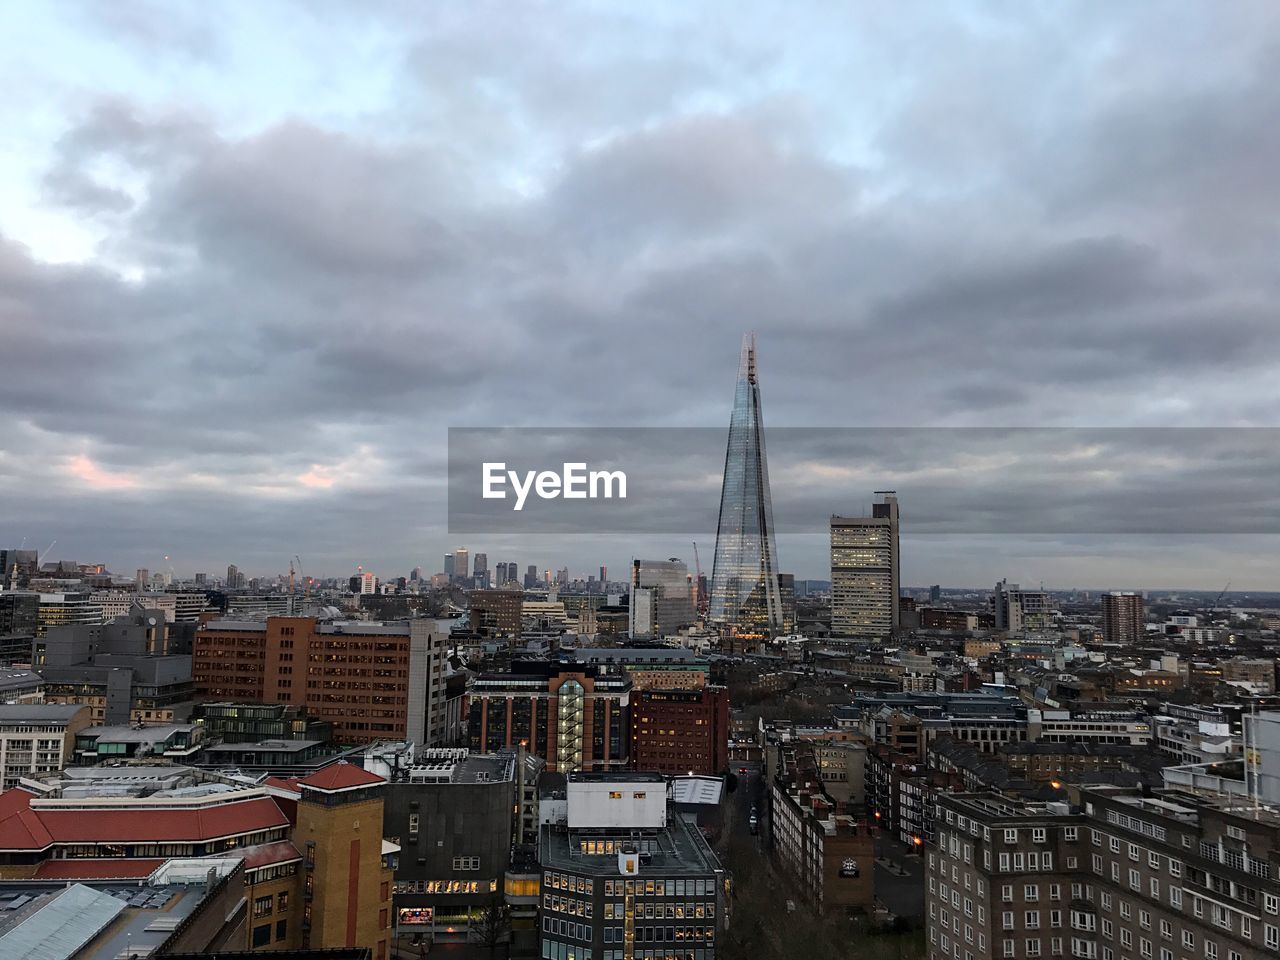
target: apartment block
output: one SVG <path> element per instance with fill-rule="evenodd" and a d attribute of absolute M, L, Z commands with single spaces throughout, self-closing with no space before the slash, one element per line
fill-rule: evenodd
<path fill-rule="evenodd" d="M 1092 788 L 1078 792 L 1069 803 L 1022 803 L 989 792 L 939 796 L 939 831 L 926 856 L 928 948 L 931 960 L 979 960 L 1069 957 L 1085 960 L 1260 960 L 1280 952 L 1280 819 L 1274 811 L 1245 809 L 1237 802 L 1209 794 L 1194 795 L 1166 789 L 1149 796 L 1118 788 Z"/>
<path fill-rule="evenodd" d="M 631 731 L 630 762 L 635 769 L 655 771 L 670 775 L 693 773 L 715 775 L 723 773 L 728 767 L 729 701 L 727 687 L 705 686 L 700 689 L 686 690 L 645 689 L 633 692 L 631 699 Z"/>
<path fill-rule="evenodd" d="M 77 705 L 39 704 L 0 704 L 0 776 L 4 790 L 17 786 L 20 778 L 42 776 L 62 769 L 73 756 L 77 733 L 90 725 L 91 708 Z"/>

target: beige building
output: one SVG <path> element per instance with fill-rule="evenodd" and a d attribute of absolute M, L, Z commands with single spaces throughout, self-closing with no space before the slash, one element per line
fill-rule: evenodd
<path fill-rule="evenodd" d="M 18 786 L 19 778 L 43 776 L 60 771 L 74 752 L 76 733 L 90 725 L 92 712 L 88 706 L 53 704 L 0 704 L 0 774 L 3 790 Z"/>
<path fill-rule="evenodd" d="M 881 491 L 881 502 L 874 504 L 871 517 L 831 516 L 830 525 L 832 617 L 831 634 L 837 637 L 887 637 L 896 633 L 900 627 L 899 596 L 899 512 L 896 494 Z"/>

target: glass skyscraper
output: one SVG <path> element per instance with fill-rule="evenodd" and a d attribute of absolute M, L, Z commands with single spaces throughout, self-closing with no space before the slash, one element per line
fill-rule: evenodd
<path fill-rule="evenodd" d="M 783 621 L 757 368 L 754 334 L 744 337 L 726 454 L 708 618 L 727 632 L 743 637 L 766 637 L 780 633 Z"/>

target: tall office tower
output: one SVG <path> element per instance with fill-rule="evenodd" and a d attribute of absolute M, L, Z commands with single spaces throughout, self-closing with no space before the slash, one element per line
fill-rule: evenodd
<path fill-rule="evenodd" d="M 782 630 L 781 600 L 777 580 L 777 564 L 754 335 L 744 337 L 728 438 L 712 578 L 709 620 L 724 629 L 742 637 L 766 637 Z"/>
<path fill-rule="evenodd" d="M 929 589 L 929 600 L 931 604 L 938 604 L 941 600 L 941 589 L 940 585 L 932 585 Z"/>
<path fill-rule="evenodd" d="M 239 577 L 239 571 L 237 565 L 231 564 L 227 568 L 225 585 L 227 589 L 236 589 Z"/>
<path fill-rule="evenodd" d="M 150 586 L 150 571 L 146 568 L 138 568 L 136 572 L 135 583 L 136 591 L 140 593 L 148 590 Z"/>
<path fill-rule="evenodd" d="M 1113 591 L 1103 594 L 1102 599 L 1103 631 L 1105 640 L 1109 643 L 1133 644 L 1145 639 L 1145 623 L 1143 598 L 1139 593 L 1127 591 Z"/>
<path fill-rule="evenodd" d="M 487 589 L 489 585 L 489 576 L 487 554 L 479 551 L 475 556 L 474 561 L 473 574 L 475 585 L 478 589 Z"/>
<path fill-rule="evenodd" d="M 603 565 L 599 569 L 599 579 L 602 584 L 608 583 L 608 575 L 607 566 Z"/>
<path fill-rule="evenodd" d="M 465 581 L 469 579 L 470 573 L 470 558 L 469 551 L 463 547 L 455 548 L 454 555 L 454 572 L 456 581 Z"/>
<path fill-rule="evenodd" d="M 871 517 L 850 517 L 832 516 L 830 521 L 831 559 L 832 635 L 844 637 L 888 637 L 898 632 L 900 625 L 899 598 L 899 515 L 896 494 L 892 491 L 876 491 L 883 499 L 874 505 Z"/>
<path fill-rule="evenodd" d="M 778 577 L 782 611 L 782 628 L 784 633 L 790 634 L 796 632 L 796 604 L 795 581 L 793 574 L 783 574 L 779 573 Z"/>
<path fill-rule="evenodd" d="M 421 567 L 414 567 L 411 571 L 409 578 L 410 582 L 419 582 L 422 578 L 422 572 Z"/>
<path fill-rule="evenodd" d="M 538 571 L 536 565 L 532 564 L 527 566 L 523 584 L 526 589 L 531 589 L 537 587 L 538 583 Z"/>
<path fill-rule="evenodd" d="M 455 574 L 456 567 L 454 555 L 451 553 L 444 554 L 444 565 L 443 572 L 449 582 L 453 581 Z"/>
<path fill-rule="evenodd" d="M 686 564 L 676 557 L 665 561 L 633 560 L 629 609 L 629 632 L 632 637 L 663 637 L 673 634 L 681 627 L 691 625 L 696 619 L 695 604 Z"/>

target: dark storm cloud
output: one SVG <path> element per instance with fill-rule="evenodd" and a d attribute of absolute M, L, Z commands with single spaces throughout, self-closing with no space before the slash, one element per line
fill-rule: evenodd
<path fill-rule="evenodd" d="M 786 28 L 692 12 L 483 7 L 435 11 L 382 4 L 370 16 L 403 34 L 386 110 L 339 123 L 318 112 L 235 130 L 200 103 L 152 103 L 80 93 L 44 174 L 45 200 L 102 230 L 94 264 L 45 264 L 11 238 L 0 243 L 0 475 L 0 533 L 54 536 L 125 570 L 161 550 L 210 569 L 230 561 L 271 571 L 300 551 L 320 574 L 359 562 L 387 571 L 437 564 L 445 542 L 444 431 L 455 425 L 725 425 L 742 331 L 759 333 L 766 422 L 775 426 L 1276 425 L 1280 399 L 1275 270 L 1280 27 L 1263 6 L 1217 9 L 1193 67 L 1173 41 L 1200 22 L 1190 6 L 1154 25 L 1144 12 L 990 14 L 952 13 L 917 37 L 893 19 L 807 10 Z M 1131 437 L 1111 509 L 1159 520 L 1155 489 L 1183 509 L 1209 486 L 1273 519 L 1267 458 L 1173 455 L 1156 431 Z M 800 517 L 854 509 L 912 454 L 889 441 L 848 476 L 800 487 L 799 465 L 772 447 L 775 487 Z M 524 543 L 511 536 L 520 561 L 587 567 L 685 547 L 627 539 Z M 1020 507 L 1020 486 L 1060 485 L 1064 515 L 1088 497 L 1080 465 L 1037 457 L 1003 477 L 1007 508 Z M 188 60 L 205 47 L 200 19 L 154 28 L 132 17 L 105 27 L 137 49 Z M 977 563 L 976 582 L 1032 561 L 1044 577 L 1074 570 L 1082 545 L 1064 537 L 1019 552 L 1005 542 Z M 690 477 L 669 515 L 696 527 L 715 507 L 718 485 Z M 961 579 L 962 551 L 939 546 L 916 555 L 921 577 Z M 819 537 L 779 549 L 799 575 L 822 575 Z M 979 516 L 991 485 L 951 486 L 950 508 Z M 842 33 L 865 44 L 856 55 L 828 42 Z M 213 25 L 213 59 L 231 43 Z M 1168 461 L 1168 475 L 1146 483 L 1151 465 Z M 1195 564 L 1164 565 L 1175 581 Z"/>

